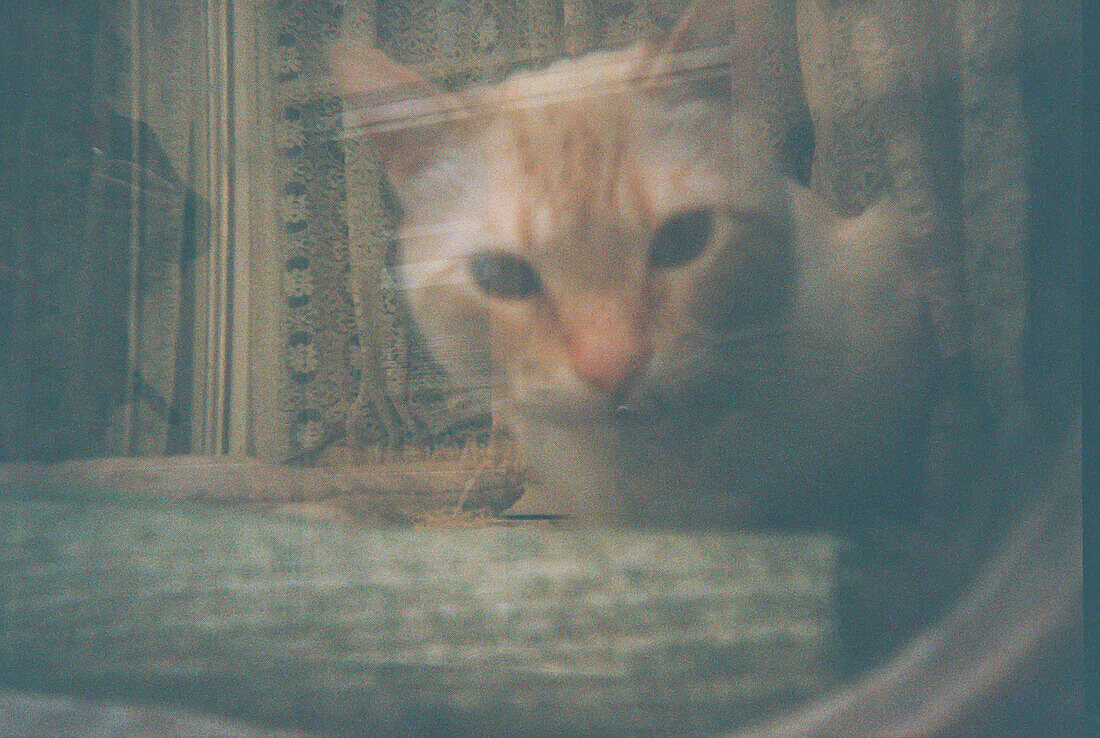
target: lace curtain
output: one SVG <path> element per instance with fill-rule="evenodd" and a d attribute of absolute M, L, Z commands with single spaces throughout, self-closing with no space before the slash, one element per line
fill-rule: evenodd
<path fill-rule="evenodd" d="M 442 458 L 476 454 L 489 435 L 488 388 L 454 386 L 429 357 L 388 276 L 395 257 L 393 205 L 368 146 L 339 138 L 340 103 L 324 47 L 339 32 L 359 34 L 449 87 L 494 81 L 515 68 L 631 42 L 668 26 L 688 3 L 683 0 L 108 0 L 90 4 L 33 0 L 0 4 L 0 177 L 0 359 L 0 459 L 43 459 L 104 454 L 241 453 L 313 463 L 367 462 L 395 453 Z M 935 321 L 943 355 L 964 358 L 1002 428 L 1016 424 L 1027 384 L 1049 400 L 1041 409 L 1072 405 L 1079 382 L 1079 250 L 1074 220 L 1080 4 L 1037 0 L 961 0 L 953 4 L 850 0 L 775 0 L 764 4 L 765 95 L 795 173 L 843 212 L 855 212 L 885 192 L 898 196 L 927 222 Z M 937 412 L 947 447 L 970 426 L 952 397 L 944 397 Z M 949 85 L 931 86 L 930 51 L 939 48 Z"/>

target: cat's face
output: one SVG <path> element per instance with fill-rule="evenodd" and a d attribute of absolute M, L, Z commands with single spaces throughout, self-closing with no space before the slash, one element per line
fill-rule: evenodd
<path fill-rule="evenodd" d="M 467 125 L 438 138 L 438 149 L 398 187 L 406 208 L 402 243 L 407 295 L 439 357 L 461 376 L 495 364 L 506 379 L 507 393 L 519 415 L 559 414 L 573 422 L 606 415 L 641 389 L 691 345 L 769 311 L 782 275 L 773 273 L 776 249 L 784 249 L 778 179 L 770 168 L 761 131 L 753 117 L 732 115 L 727 97 L 654 87 L 636 71 L 645 59 L 635 50 L 561 63 L 543 72 L 520 75 L 483 94 Z"/>

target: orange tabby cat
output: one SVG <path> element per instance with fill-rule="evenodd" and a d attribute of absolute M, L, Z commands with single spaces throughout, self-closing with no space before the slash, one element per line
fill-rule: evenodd
<path fill-rule="evenodd" d="M 529 488 L 515 509 L 597 520 L 714 524 L 766 519 L 809 520 L 837 510 L 836 499 L 860 499 L 850 489 L 878 488 L 904 478 L 905 461 L 919 441 L 932 367 L 925 308 L 903 214 L 886 201 L 849 221 L 836 218 L 806 190 L 781 176 L 766 125 L 739 92 L 731 47 L 707 45 L 716 28 L 713 13 L 691 12 L 663 45 L 643 44 L 514 75 L 495 88 L 446 95 L 375 50 L 344 46 L 338 63 L 348 100 L 371 133 L 405 209 L 401 253 L 409 303 L 444 366 L 469 381 L 489 382 L 490 366 L 501 379 L 495 414 L 518 442 Z"/>

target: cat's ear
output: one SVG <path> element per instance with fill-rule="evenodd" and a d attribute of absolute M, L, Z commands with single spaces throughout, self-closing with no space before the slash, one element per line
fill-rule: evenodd
<path fill-rule="evenodd" d="M 734 3 L 729 0 L 695 0 L 680 17 L 660 48 L 660 54 L 672 54 L 691 51 L 702 48 L 727 46 L 731 44 L 736 30 L 737 14 Z"/>
<path fill-rule="evenodd" d="M 467 126 L 472 113 L 469 102 L 458 95 L 447 93 L 425 79 L 416 71 L 400 64 L 378 49 L 353 42 L 341 41 L 329 48 L 329 55 L 344 101 L 344 129 L 347 136 L 365 135 L 369 137 L 380 155 L 391 181 L 400 189 L 415 174 L 436 157 L 446 138 Z"/>
<path fill-rule="evenodd" d="M 704 81 L 713 95 L 729 96 L 751 90 L 757 85 L 761 67 L 761 40 L 764 36 L 762 24 L 769 22 L 760 0 L 695 0 L 681 16 L 667 36 L 652 48 L 649 69 L 654 78 L 681 72 L 696 72 L 695 77 Z"/>

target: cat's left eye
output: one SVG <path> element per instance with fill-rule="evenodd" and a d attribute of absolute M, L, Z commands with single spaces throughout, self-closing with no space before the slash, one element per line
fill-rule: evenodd
<path fill-rule="evenodd" d="M 698 208 L 673 215 L 664 221 L 654 235 L 650 245 L 649 262 L 652 267 L 660 269 L 671 269 L 682 265 L 692 260 L 703 251 L 707 243 L 713 227 L 713 214 L 711 208 Z"/>
<path fill-rule="evenodd" d="M 525 258 L 503 251 L 482 251 L 471 256 L 468 263 L 469 270 L 479 288 L 488 296 L 504 299 L 522 299 L 532 297 L 542 291 L 542 284 L 536 269 Z"/>

